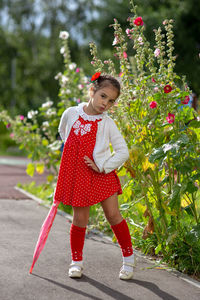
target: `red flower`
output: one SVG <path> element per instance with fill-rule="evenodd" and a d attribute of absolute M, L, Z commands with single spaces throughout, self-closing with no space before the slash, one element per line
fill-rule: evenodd
<path fill-rule="evenodd" d="M 142 18 L 143 17 L 139 17 L 134 20 L 134 24 L 137 26 L 142 26 L 144 24 Z"/>
<path fill-rule="evenodd" d="M 164 93 L 170 93 L 172 91 L 172 87 L 170 85 L 166 85 L 164 88 Z"/>
<path fill-rule="evenodd" d="M 156 101 L 152 101 L 149 106 L 151 107 L 149 108 L 153 108 L 152 109 L 157 107 L 157 102 Z"/>
<path fill-rule="evenodd" d="M 189 96 L 185 96 L 184 100 L 181 101 L 182 104 L 188 104 L 188 103 L 190 99 L 190 97 Z"/>
<path fill-rule="evenodd" d="M 168 116 L 166 118 L 167 122 L 170 124 L 174 123 L 175 119 L 175 115 L 170 113 L 168 113 Z"/>
<path fill-rule="evenodd" d="M 102 72 L 97 72 L 92 76 L 91 81 L 95 81 L 96 80 L 100 77 L 101 73 Z"/>
<path fill-rule="evenodd" d="M 154 82 L 155 84 L 156 81 L 153 76 L 151 80 L 153 81 L 151 82 Z"/>

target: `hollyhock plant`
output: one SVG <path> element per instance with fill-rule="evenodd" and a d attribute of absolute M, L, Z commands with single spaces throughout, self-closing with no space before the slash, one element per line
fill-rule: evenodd
<path fill-rule="evenodd" d="M 134 24 L 137 26 L 142 26 L 144 24 L 142 18 L 143 17 L 138 17 L 134 20 Z"/>
<path fill-rule="evenodd" d="M 189 241 L 192 233 L 198 232 L 192 226 L 198 224 L 200 219 L 196 203 L 198 199 L 196 191 L 200 184 L 197 168 L 199 163 L 199 120 L 196 116 L 193 108 L 176 104 L 187 100 L 186 96 L 191 94 L 185 78 L 175 73 L 175 61 L 172 25 L 173 20 L 166 20 L 155 32 L 155 44 L 153 48 L 146 38 L 142 18 L 138 21 L 136 7 L 131 0 L 132 9 L 128 24 L 125 28 L 131 28 L 124 33 L 116 19 L 112 25 L 117 43 L 114 46 L 114 51 L 117 58 L 117 65 L 113 55 L 105 61 L 99 58 L 97 49 L 93 42 L 91 47 L 92 63 L 95 72 L 109 74 L 117 78 L 120 82 L 122 91 L 117 101 L 118 105 L 113 105 L 111 112 L 116 124 L 126 140 L 130 156 L 128 160 L 117 171 L 118 175 L 123 177 L 123 197 L 119 199 L 122 210 L 133 225 L 131 229 L 134 245 L 146 250 L 147 248 L 162 256 L 164 260 L 187 271 L 187 264 L 192 271 L 200 273 L 199 261 L 191 253 L 200 252 L 200 248 L 193 248 L 192 244 L 182 243 L 183 240 Z M 5 124 L 11 123 L 15 141 L 22 143 L 31 155 L 33 162 L 42 160 L 47 167 L 56 170 L 53 178 L 57 178 L 57 174 L 59 169 L 61 140 L 57 140 L 57 126 L 63 111 L 70 106 L 76 106 L 79 102 L 87 100 L 87 88 L 82 68 L 78 74 L 75 69 L 70 70 L 71 60 L 66 40 L 61 40 L 62 44 L 65 48 L 64 63 L 65 69 L 62 75 L 57 76 L 61 87 L 59 92 L 60 102 L 55 116 L 46 108 L 39 108 L 39 116 L 20 122 L 18 115 L 14 124 L 13 120 L 5 115 L 4 120 Z M 142 233 L 148 226 L 144 227 L 149 221 L 153 221 L 154 229 L 147 230 L 148 239 L 141 241 Z M 37 128 L 37 119 L 47 121 L 45 132 L 39 124 Z M 69 78 L 65 86 L 62 86 L 62 76 Z M 130 51 L 129 59 L 125 59 L 123 53 Z M 148 221 L 144 221 L 144 211 L 148 217 Z M 155 58 L 156 49 L 160 50 L 159 55 Z M 83 90 L 77 87 L 82 84 L 84 85 Z M 88 85 L 92 82 L 88 76 Z M 103 217 L 99 214 L 98 221 Z M 124 74 L 119 78 L 118 73 Z M 29 142 L 30 148 L 26 147 Z M 198 187 L 194 186 L 197 181 Z M 134 203 L 134 210 L 131 208 Z M 52 179 L 54 184 L 56 179 Z"/>
<path fill-rule="evenodd" d="M 168 116 L 166 118 L 167 122 L 170 124 L 174 123 L 175 119 L 175 115 L 171 113 L 168 113 Z"/>
<path fill-rule="evenodd" d="M 151 109 L 152 108 L 153 109 L 157 107 L 157 102 L 156 101 L 152 101 L 149 105 Z"/>
<path fill-rule="evenodd" d="M 164 89 L 164 93 L 170 93 L 172 91 L 172 87 L 168 84 L 169 85 L 165 85 Z"/>

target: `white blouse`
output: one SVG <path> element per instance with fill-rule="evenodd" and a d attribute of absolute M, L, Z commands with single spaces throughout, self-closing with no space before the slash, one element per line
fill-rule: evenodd
<path fill-rule="evenodd" d="M 108 116 L 107 112 L 103 112 L 102 114 L 94 115 L 89 115 L 84 112 L 83 107 L 89 103 L 83 102 L 77 106 L 73 106 L 68 108 L 63 112 L 58 129 L 59 133 L 61 137 L 64 142 L 66 141 L 69 134 L 73 125 L 79 117 L 79 114 L 84 120 L 93 121 L 98 119 L 102 119 L 102 121 L 98 123 L 98 127 L 96 137 L 96 143 L 93 152 L 93 158 L 95 163 L 101 172 L 108 173 L 112 171 L 117 168 L 121 167 L 124 162 L 129 158 L 129 153 L 127 145 L 123 137 L 119 131 L 113 119 Z M 82 129 L 82 134 L 86 133 L 87 129 L 89 132 L 89 126 Z M 111 142 L 114 151 L 111 154 L 110 146 Z M 79 130 L 78 126 L 75 130 Z"/>

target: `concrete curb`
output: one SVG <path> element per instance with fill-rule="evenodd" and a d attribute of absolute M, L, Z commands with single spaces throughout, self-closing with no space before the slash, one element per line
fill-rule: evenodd
<path fill-rule="evenodd" d="M 158 266 L 169 272 L 179 278 L 200 289 L 200 282 L 180 272 L 175 269 L 169 267 L 165 264 L 159 264 L 159 262 L 158 261 Z M 33 200 L 46 207 L 48 208 L 52 207 L 50 205 L 44 204 L 43 200 L 24 190 L 16 186 L 14 188 L 27 196 Z M 112 242 L 112 238 L 95 229 L 91 229 L 93 230 L 89 230 L 94 234 L 96 234 L 99 236 L 109 241 L 110 242 Z M 151 259 L 137 250 L 134 249 L 134 252 L 136 255 L 137 256 L 147 260 L 147 261 L 155 266 L 155 262 Z M 58 209 L 57 213 L 62 216 L 69 220 L 71 223 L 73 219 L 73 218 L 71 215 L 63 211 Z M 114 243 L 113 242 L 114 245 L 119 247 L 119 245 Z"/>

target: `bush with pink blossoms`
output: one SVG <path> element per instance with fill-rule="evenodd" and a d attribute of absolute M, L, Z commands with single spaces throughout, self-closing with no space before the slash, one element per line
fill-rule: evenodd
<path fill-rule="evenodd" d="M 127 181 L 124 185 L 122 210 L 129 221 L 134 244 L 141 247 L 147 252 L 162 255 L 163 259 L 167 261 L 182 271 L 198 275 L 200 271 L 199 255 L 200 249 L 199 239 L 200 233 L 200 194 L 199 190 L 200 182 L 200 123 L 193 108 L 186 106 L 187 100 L 191 92 L 186 83 L 186 79 L 177 75 L 174 70 L 176 57 L 173 53 L 174 49 L 173 20 L 165 20 L 162 26 L 155 30 L 155 44 L 153 50 L 145 35 L 145 28 L 142 16 L 138 16 L 136 7 L 131 0 L 131 10 L 132 14 L 128 19 L 128 28 L 125 33 L 115 18 L 113 24 L 115 40 L 113 58 L 109 58 L 109 63 L 105 64 L 98 58 L 98 53 L 95 43 L 90 43 L 93 64 L 96 72 L 109 73 L 117 77 L 119 73 L 122 86 L 122 93 L 117 105 L 113 109 L 116 123 L 123 133 L 129 148 L 130 157 L 118 174 L 127 176 Z M 119 61 L 120 69 L 115 68 L 116 57 Z M 126 51 L 132 47 L 132 52 Z M 139 238 L 143 235 L 143 241 Z"/>

